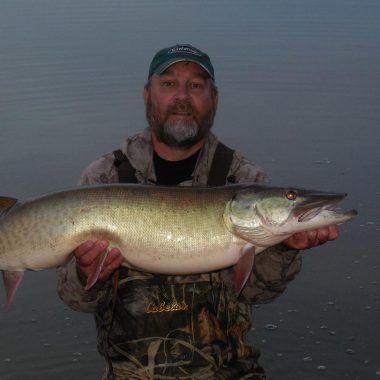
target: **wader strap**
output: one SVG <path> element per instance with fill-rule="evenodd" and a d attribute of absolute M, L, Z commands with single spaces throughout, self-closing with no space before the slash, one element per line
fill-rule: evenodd
<path fill-rule="evenodd" d="M 113 150 L 114 158 L 115 156 L 114 163 L 118 171 L 119 181 L 121 183 L 137 183 L 137 180 L 135 174 L 136 170 L 135 169 L 131 164 L 129 160 L 125 154 L 119 149 L 114 151 Z"/>
<path fill-rule="evenodd" d="M 219 142 L 216 148 L 211 166 L 207 184 L 209 186 L 219 186 L 224 185 L 229 182 L 230 183 L 234 183 L 236 178 L 232 175 L 227 178 L 233 158 L 234 151 L 225 145 Z"/>
<path fill-rule="evenodd" d="M 233 175 L 227 177 L 233 158 L 234 151 L 225 145 L 219 142 L 216 148 L 211 166 L 207 184 L 209 186 L 220 186 L 226 184 L 227 182 L 234 183 L 235 179 Z M 113 152 L 115 158 L 114 163 L 118 171 L 119 181 L 121 183 L 138 183 L 135 174 L 136 171 L 125 154 L 119 149 Z"/>

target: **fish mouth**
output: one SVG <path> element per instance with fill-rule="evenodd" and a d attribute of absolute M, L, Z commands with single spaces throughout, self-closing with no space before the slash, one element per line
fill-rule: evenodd
<path fill-rule="evenodd" d="M 357 214 L 356 210 L 343 211 L 341 208 L 337 207 L 337 203 L 346 197 L 347 194 L 343 193 L 320 193 L 315 192 L 305 195 L 305 201 L 298 205 L 293 212 L 293 216 L 301 223 L 307 222 L 311 220 L 317 216 L 322 213 L 333 216 L 336 220 L 343 219 L 350 219 Z"/>
<path fill-rule="evenodd" d="M 339 209 L 338 208 L 333 206 L 334 205 L 330 205 L 326 207 L 318 207 L 307 210 L 302 212 L 298 217 L 298 222 L 303 223 L 301 222 L 306 222 L 312 219 L 318 215 L 324 210 L 326 210 L 330 212 L 335 214 L 339 213 Z"/>

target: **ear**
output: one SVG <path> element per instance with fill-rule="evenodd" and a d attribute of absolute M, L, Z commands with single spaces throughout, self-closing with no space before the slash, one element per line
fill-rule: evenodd
<path fill-rule="evenodd" d="M 149 95 L 149 90 L 147 86 L 144 86 L 144 90 L 143 94 L 145 107 L 147 104 L 147 103 Z"/>
<path fill-rule="evenodd" d="M 218 96 L 218 92 L 214 97 L 214 106 L 215 110 L 217 110 L 219 98 Z"/>

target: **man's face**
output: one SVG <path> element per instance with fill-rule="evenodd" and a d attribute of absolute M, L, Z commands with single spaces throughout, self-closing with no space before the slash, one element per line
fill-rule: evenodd
<path fill-rule="evenodd" d="M 212 126 L 217 106 L 217 95 L 210 78 L 202 67 L 192 62 L 179 62 L 172 65 L 160 75 L 153 75 L 150 81 L 150 85 L 144 89 L 144 99 L 146 107 L 146 116 L 149 124 L 157 140 L 168 146 L 180 149 L 187 149 L 202 140 Z"/>

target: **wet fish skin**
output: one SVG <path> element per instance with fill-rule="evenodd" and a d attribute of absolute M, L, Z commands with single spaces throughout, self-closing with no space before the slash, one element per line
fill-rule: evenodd
<path fill-rule="evenodd" d="M 203 273 L 236 265 L 238 292 L 242 288 L 251 269 L 255 254 L 285 239 L 294 232 L 347 221 L 355 215 L 354 211 L 344 213 L 331 211 L 326 207 L 343 198 L 342 194 L 318 193 L 296 189 L 265 187 L 254 184 L 234 185 L 211 188 L 164 187 L 145 185 L 116 184 L 112 185 L 84 187 L 50 194 L 17 204 L 13 198 L 0 197 L 0 202 L 3 212 L 0 222 L 0 267 L 4 275 L 8 304 L 10 303 L 25 270 L 40 270 L 58 266 L 65 262 L 75 248 L 86 240 L 106 239 L 110 241 L 110 247 L 119 247 L 124 257 L 126 266 L 147 272 L 167 274 L 182 274 Z M 288 194 L 296 194 L 296 199 L 291 199 Z"/>
<path fill-rule="evenodd" d="M 192 191 L 186 188 L 176 188 L 134 185 L 110 185 L 75 189 L 40 197 L 13 207 L 0 221 L 0 268 L 4 270 L 39 270 L 57 266 L 66 260 L 69 253 L 84 241 L 91 239 L 108 239 L 112 245 L 119 248 L 123 253 L 127 266 L 156 273 L 195 273 L 225 265 L 231 265 L 235 260 L 228 258 L 221 264 L 211 264 L 211 256 L 208 261 L 203 255 L 207 252 L 214 251 L 235 245 L 239 240 L 227 231 L 222 218 L 226 204 L 233 194 L 233 189 L 222 189 L 216 192 L 203 189 Z M 193 263 L 197 257 L 199 262 Z"/>

